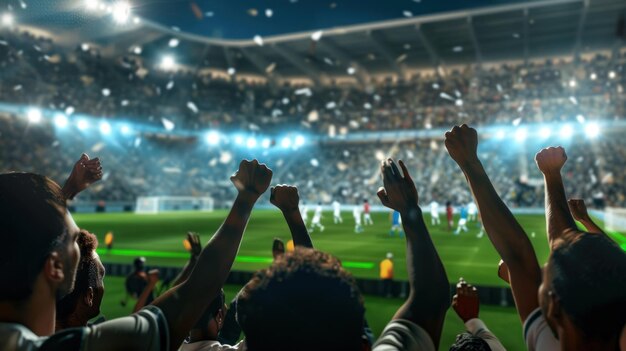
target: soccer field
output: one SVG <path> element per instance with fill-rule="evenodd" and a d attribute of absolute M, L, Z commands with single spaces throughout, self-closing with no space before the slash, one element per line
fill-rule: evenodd
<path fill-rule="evenodd" d="M 99 251 L 103 262 L 131 263 L 135 256 L 146 256 L 148 265 L 182 266 L 189 257 L 183 246 L 186 231 L 198 231 L 203 241 L 207 241 L 216 230 L 226 216 L 225 210 L 207 213 L 190 212 L 164 213 L 156 215 L 138 215 L 130 213 L 90 214 L 75 214 L 77 225 L 96 234 L 101 242 Z M 316 248 L 336 255 L 355 276 L 365 278 L 378 278 L 378 263 L 391 251 L 394 255 L 396 279 L 406 280 L 405 255 L 405 239 L 389 235 L 390 222 L 388 213 L 373 213 L 374 225 L 365 227 L 365 232 L 358 234 L 354 233 L 351 213 L 343 213 L 344 223 L 336 225 L 332 223 L 332 213 L 327 212 L 321 220 L 325 227 L 324 232 L 315 231 L 311 235 Z M 448 230 L 445 224 L 428 227 L 452 283 L 461 277 L 474 284 L 498 286 L 504 285 L 496 276 L 499 257 L 486 236 L 480 238 L 476 236 L 480 229 L 476 222 L 469 222 L 469 232 L 457 236 Z M 288 228 L 279 210 L 254 210 L 233 269 L 251 271 L 266 267 L 271 261 L 272 238 L 279 237 L 286 242 L 290 237 Z M 547 258 L 548 249 L 545 234 L 545 221 L 542 215 L 524 215 L 517 217 L 530 237 L 541 263 Z M 104 246 L 104 235 L 110 231 L 114 233 L 113 251 L 108 253 Z M 430 217 L 426 214 L 426 222 L 430 225 Z"/>

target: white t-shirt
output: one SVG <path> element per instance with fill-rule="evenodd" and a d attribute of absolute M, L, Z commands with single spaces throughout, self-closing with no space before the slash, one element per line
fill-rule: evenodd
<path fill-rule="evenodd" d="M 431 215 L 436 216 L 438 216 L 439 208 L 439 204 L 436 202 L 434 201 L 430 203 L 430 207 Z"/>
<path fill-rule="evenodd" d="M 492 351 L 506 351 L 505 347 L 501 343 L 497 337 L 489 330 L 483 321 L 477 318 L 473 318 L 464 323 L 467 331 L 473 335 L 482 339 L 487 343 Z"/>
<path fill-rule="evenodd" d="M 341 211 L 340 209 L 340 205 L 341 206 L 339 202 L 336 201 L 332 203 L 332 205 L 334 210 L 334 214 L 335 216 L 339 216 Z"/>
<path fill-rule="evenodd" d="M 381 335 L 373 347 L 371 351 L 435 351 L 435 345 L 427 332 L 422 328 L 416 324 L 410 321 L 401 319 L 395 319 L 388 323 Z"/>
<path fill-rule="evenodd" d="M 529 351 L 560 351 L 560 344 L 558 340 L 554 335 L 543 316 L 540 308 L 538 308 L 529 314 L 523 326 L 524 338 L 527 347 Z"/>
<path fill-rule="evenodd" d="M 44 348 L 72 351 L 104 351 L 127 350 L 150 351 L 165 351 L 169 349 L 169 332 L 166 318 L 158 307 L 151 305 L 129 316 L 111 320 L 103 323 L 87 327 L 66 329 L 47 337 L 39 337 L 23 325 L 14 323 L 0 323 L 0 350 L 7 351 L 34 351 Z"/>
<path fill-rule="evenodd" d="M 477 213 L 477 207 L 474 202 L 470 202 L 468 205 L 468 213 L 472 215 Z"/>
<path fill-rule="evenodd" d="M 185 343 L 180 346 L 179 351 L 243 351 L 247 350 L 245 343 L 245 341 L 241 341 L 234 346 L 222 344 L 218 341 L 198 341 L 200 342 L 189 343 Z"/>

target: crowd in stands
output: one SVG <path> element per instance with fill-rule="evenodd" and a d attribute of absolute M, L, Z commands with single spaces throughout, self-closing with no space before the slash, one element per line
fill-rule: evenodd
<path fill-rule="evenodd" d="M 152 300 L 151 295 L 159 273 L 145 272 L 140 261 L 132 278 L 143 283 L 133 315 L 89 325 L 88 320 L 98 314 L 102 298 L 104 269 L 96 252 L 97 241 L 87 228 L 77 228 L 66 202 L 103 179 L 105 160 L 82 154 L 61 186 L 43 175 L 16 172 L 0 174 L 0 271 L 4 280 L 0 288 L 0 349 L 5 350 L 305 350 L 438 350 L 446 312 L 451 305 L 466 327 L 449 348 L 453 350 L 505 350 L 504 346 L 479 318 L 478 290 L 460 278 L 454 297 L 450 297 L 450 284 L 423 216 L 419 190 L 405 162 L 387 158 L 379 163 L 380 180 L 370 188 L 382 205 L 401 214 L 406 243 L 406 261 L 409 284 L 408 296 L 377 340 L 373 340 L 366 321 L 363 298 L 353 278 L 336 257 L 316 249 L 299 211 L 300 199 L 297 186 L 275 185 L 274 171 L 256 160 L 242 160 L 230 180 L 235 193 L 230 212 L 204 249 L 197 234 L 187 234 L 192 257 L 171 288 Z M 569 158 L 562 147 L 543 148 L 534 156 L 537 168 L 543 177 L 549 258 L 541 269 L 533 245 L 492 184 L 478 149 L 478 131 L 465 125 L 455 127 L 445 134 L 445 150 L 464 176 L 480 212 L 486 235 L 502 259 L 498 274 L 511 288 L 518 314 L 523 325 L 523 338 L 529 350 L 626 350 L 626 252 L 588 216 L 583 200 L 567 198 L 563 168 Z M 220 340 L 228 313 L 222 288 L 230 271 L 252 212 L 262 194 L 269 190 L 270 203 L 282 212 L 296 249 L 286 252 L 284 245 L 274 244 L 274 261 L 268 268 L 258 271 L 236 296 L 233 319 L 243 336 L 242 342 Z M 575 218 L 584 226 L 584 231 L 576 225 Z M 123 166 L 112 171 L 124 172 Z M 431 150 L 418 150 L 425 155 Z"/>

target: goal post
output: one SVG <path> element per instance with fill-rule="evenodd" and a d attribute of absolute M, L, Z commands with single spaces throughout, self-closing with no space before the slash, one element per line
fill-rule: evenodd
<path fill-rule="evenodd" d="M 178 211 L 213 211 L 214 207 L 214 202 L 213 198 L 209 197 L 172 196 L 152 196 L 148 197 L 138 197 L 136 201 L 135 213 L 142 214 L 154 214 L 163 212 Z"/>
<path fill-rule="evenodd" d="M 626 208 L 619 208 L 607 207 L 605 210 L 605 226 L 607 230 L 612 231 L 619 232 L 623 233 L 626 232 Z"/>

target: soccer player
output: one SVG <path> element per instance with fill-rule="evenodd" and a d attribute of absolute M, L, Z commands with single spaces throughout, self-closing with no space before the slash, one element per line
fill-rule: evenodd
<path fill-rule="evenodd" d="M 324 227 L 321 223 L 322 213 L 322 204 L 320 201 L 316 207 L 314 215 L 311 222 L 311 226 L 310 230 L 311 234 L 313 232 L 315 228 L 319 228 L 321 233 L 322 232 L 324 231 Z"/>
<path fill-rule="evenodd" d="M 440 225 L 439 210 L 439 204 L 434 199 L 430 204 L 431 221 L 431 225 Z"/>
<path fill-rule="evenodd" d="M 304 201 L 300 206 L 300 212 L 304 223 L 306 223 L 308 220 L 308 211 L 309 211 L 308 207 Z"/>
<path fill-rule="evenodd" d="M 332 204 L 333 210 L 333 218 L 334 224 L 342 223 L 343 221 L 341 215 L 341 207 L 340 203 L 336 200 L 334 200 Z"/>
<path fill-rule="evenodd" d="M 386 297 L 392 297 L 393 280 L 394 274 L 393 254 L 390 252 L 388 252 L 385 259 L 380 262 L 379 267 L 380 272 L 379 276 L 383 284 L 383 290 Z"/>
<path fill-rule="evenodd" d="M 373 225 L 374 223 L 371 217 L 370 212 L 370 205 L 367 199 L 366 200 L 365 198 L 363 207 L 364 211 L 364 225 Z"/>
<path fill-rule="evenodd" d="M 472 201 L 470 201 L 467 206 L 468 216 L 468 221 L 475 221 L 476 219 L 477 212 L 477 208 L 476 204 Z"/>
<path fill-rule="evenodd" d="M 454 210 L 450 201 L 447 201 L 446 204 L 446 213 L 448 225 L 448 231 L 452 230 L 453 224 L 454 224 L 453 219 L 453 214 Z"/>
<path fill-rule="evenodd" d="M 460 208 L 460 218 L 458 224 L 457 230 L 455 231 L 455 235 L 459 235 L 462 229 L 464 232 L 468 232 L 467 224 L 468 214 L 468 209 L 465 205 Z"/>
<path fill-rule="evenodd" d="M 355 223 L 355 230 L 354 228 L 355 233 L 359 233 L 363 232 L 363 228 L 361 220 L 361 213 L 360 206 L 356 203 L 353 209 L 353 215 Z"/>
<path fill-rule="evenodd" d="M 402 220 L 399 212 L 394 210 L 391 214 L 391 218 L 392 224 L 390 231 L 390 236 L 394 236 L 395 233 L 398 233 L 400 237 L 404 237 L 404 232 L 402 226 Z"/>

